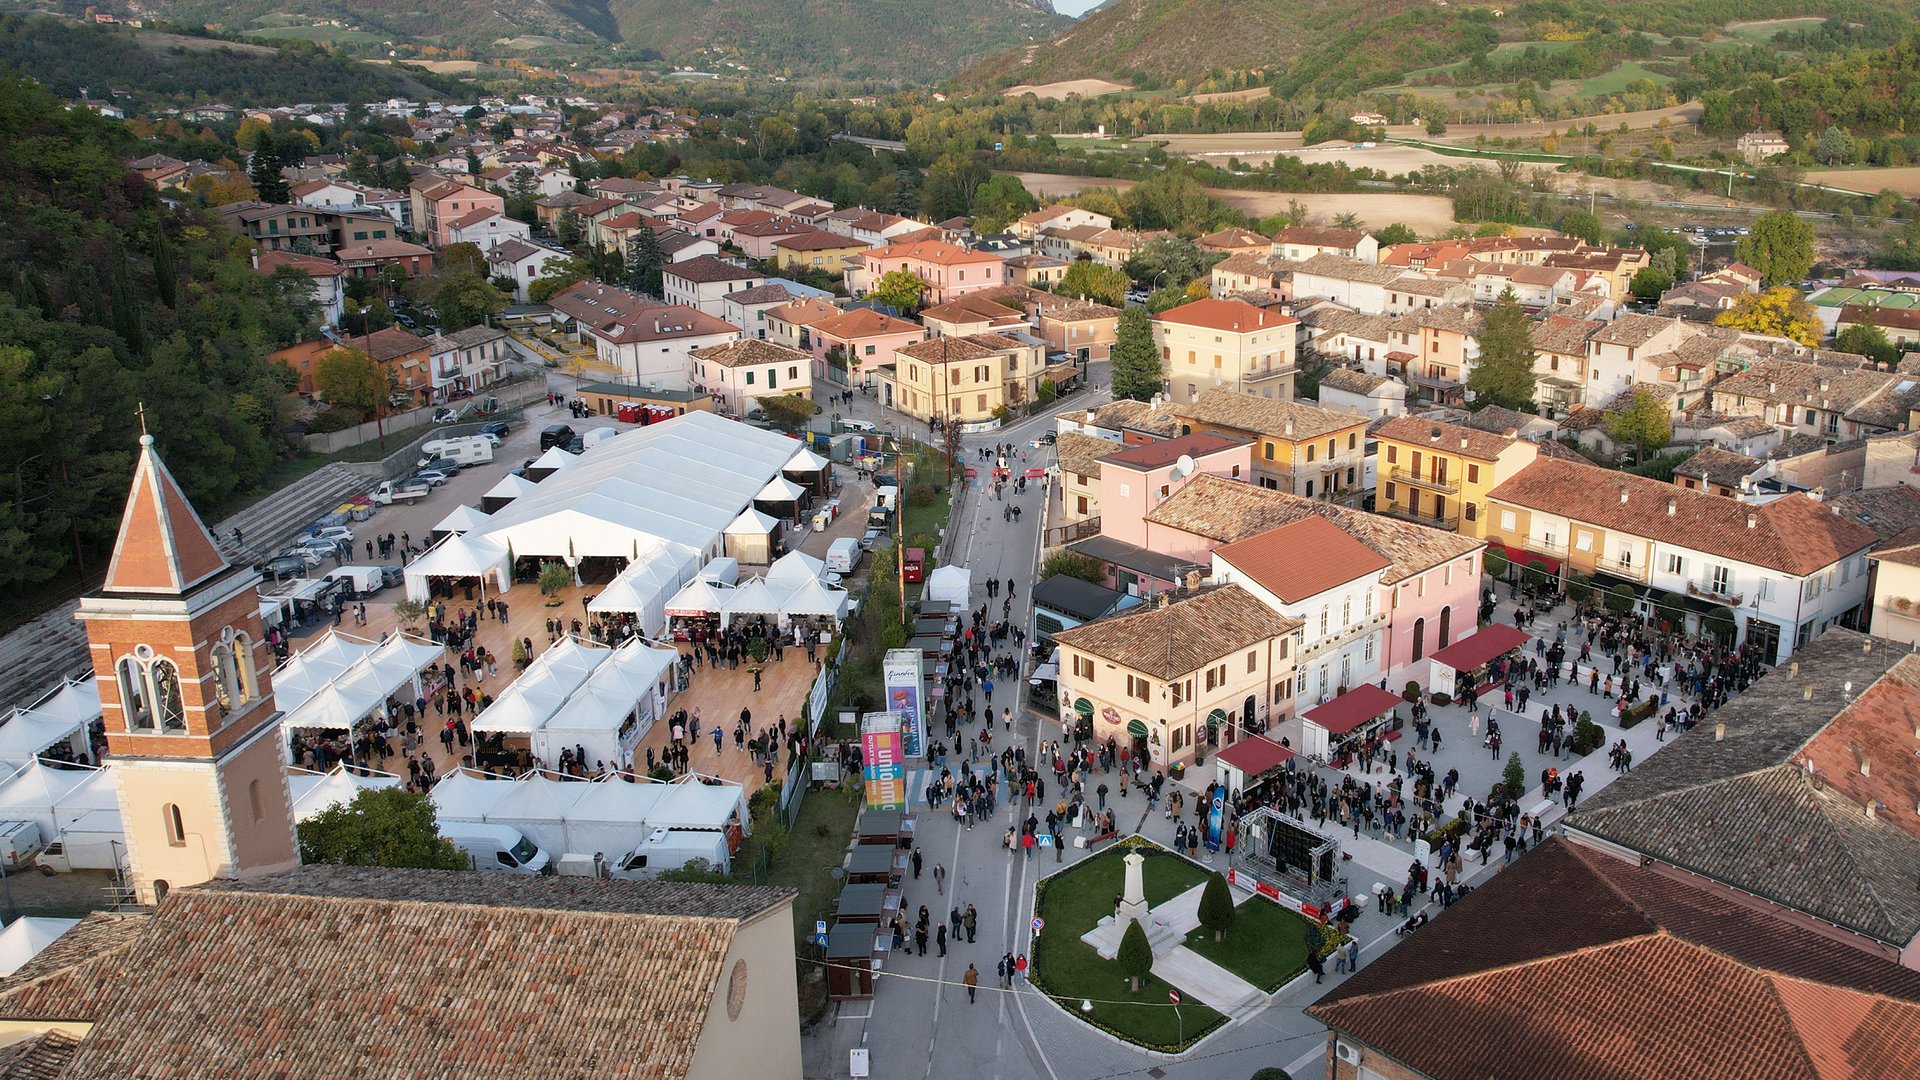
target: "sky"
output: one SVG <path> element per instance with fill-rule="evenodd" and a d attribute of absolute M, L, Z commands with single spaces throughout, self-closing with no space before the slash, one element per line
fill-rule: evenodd
<path fill-rule="evenodd" d="M 1053 5 L 1058 13 L 1077 17 L 1100 4 L 1103 0 L 1054 0 Z"/>

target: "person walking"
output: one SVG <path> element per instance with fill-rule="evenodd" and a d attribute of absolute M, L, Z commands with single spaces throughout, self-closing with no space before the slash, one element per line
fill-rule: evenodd
<path fill-rule="evenodd" d="M 947 876 L 943 864 L 936 864 L 933 872 L 933 876 L 937 889 L 938 895 L 944 895 L 944 882 Z"/>
<path fill-rule="evenodd" d="M 963 976 L 963 982 L 966 988 L 970 1004 L 975 1003 L 979 978 L 979 974 L 974 964 L 970 962 Z"/>
<path fill-rule="evenodd" d="M 1028 959 L 1024 953 L 1019 954 L 1014 964 L 1016 983 L 1024 984 L 1027 980 L 1029 964 Z"/>
<path fill-rule="evenodd" d="M 936 929 L 936 943 L 939 957 L 944 958 L 947 954 L 947 950 L 948 930 L 947 925 L 943 923 Z"/>
<path fill-rule="evenodd" d="M 912 851 L 911 860 L 913 877 L 916 881 L 920 878 L 923 863 L 920 849 L 916 846 Z"/>
<path fill-rule="evenodd" d="M 975 943 L 975 938 L 978 920 L 977 911 L 972 903 L 967 905 L 962 921 L 965 932 L 966 941 L 970 944 Z"/>

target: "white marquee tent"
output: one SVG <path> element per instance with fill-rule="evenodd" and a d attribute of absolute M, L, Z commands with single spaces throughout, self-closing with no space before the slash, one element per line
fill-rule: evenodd
<path fill-rule="evenodd" d="M 530 738 L 614 651 L 608 647 L 569 636 L 535 657 L 524 672 L 507 687 L 492 704 L 474 718 L 470 728 L 477 733 L 511 735 Z"/>
<path fill-rule="evenodd" d="M 66 932 L 78 924 L 80 920 L 28 916 L 16 919 L 0 932 L 0 977 L 12 975 Z"/>
<path fill-rule="evenodd" d="M 756 501 L 779 503 L 796 502 L 805 496 L 806 490 L 803 486 L 777 474 L 773 479 L 768 482 L 755 497 Z"/>
<path fill-rule="evenodd" d="M 588 603 L 589 611 L 597 613 L 630 613 L 635 614 L 643 637 L 657 638 L 666 631 L 666 602 L 696 575 L 700 567 L 700 553 L 682 545 L 655 540 L 639 549 L 632 562 Z"/>
<path fill-rule="evenodd" d="M 461 769 L 449 773 L 434 786 L 431 797 L 443 829 L 451 822 L 482 822 L 514 826 L 549 852 L 602 853 L 612 860 L 640 845 L 655 827 L 723 832 L 736 825 L 744 830 L 748 823 L 745 793 L 738 784 L 709 785 L 690 779 L 667 783 L 613 777 L 589 782 L 557 780 L 537 772 L 516 780 Z"/>
<path fill-rule="evenodd" d="M 36 759 L 0 783 L 0 820 L 22 820 L 36 822 L 45 841 L 63 843 L 65 857 L 74 868 L 108 869 L 116 866 L 115 842 L 124 850 L 124 831 L 121 823 L 117 791 L 110 767 L 53 767 Z"/>
<path fill-rule="evenodd" d="M 727 553 L 741 563 L 754 564 L 767 564 L 771 558 L 771 536 L 779 524 L 779 519 L 751 507 L 742 512 L 725 530 L 724 547 Z"/>
<path fill-rule="evenodd" d="M 837 623 L 844 619 L 849 602 L 849 595 L 845 590 L 815 579 L 800 582 L 791 588 L 781 600 L 782 617 L 809 616 L 831 617 Z"/>
<path fill-rule="evenodd" d="M 821 580 L 824 572 L 824 562 L 797 549 L 782 556 L 769 567 L 764 577 L 771 583 L 786 583 Z"/>
<path fill-rule="evenodd" d="M 402 777 L 377 770 L 349 770 L 343 765 L 336 765 L 331 771 L 323 773 L 297 768 L 289 768 L 286 773 L 296 823 L 307 819 L 335 805 L 351 802 L 361 790 L 375 790 L 402 786 Z"/>
<path fill-rule="evenodd" d="M 727 598 L 734 589 L 721 582 L 704 579 L 697 579 L 688 583 L 666 602 L 665 613 L 669 616 L 693 616 L 724 613 L 727 609 Z"/>
<path fill-rule="evenodd" d="M 434 527 L 436 533 L 464 533 L 472 530 L 484 523 L 488 515 L 474 506 L 463 504 L 451 512 Z"/>
<path fill-rule="evenodd" d="M 292 656 L 272 674 L 272 686 L 277 704 L 283 712 L 292 712 L 321 689 L 338 678 L 358 661 L 376 650 L 379 643 L 347 635 L 330 628 L 319 640 Z"/>
<path fill-rule="evenodd" d="M 405 586 L 409 598 L 423 603 L 430 599 L 430 579 L 434 577 L 481 578 L 491 575 L 495 589 L 505 591 L 508 583 L 508 551 L 505 546 L 475 531 L 451 536 L 405 566 Z"/>
<path fill-rule="evenodd" d="M 76 757 L 89 750 L 88 729 L 102 714 L 98 685 L 92 678 L 67 680 L 32 706 L 14 711 L 0 725 L 0 760 L 23 762 L 63 742 Z"/>
<path fill-rule="evenodd" d="M 421 694 L 420 674 L 440 661 L 445 652 L 443 646 L 404 635 L 394 635 L 362 656 L 294 708 L 285 710 L 282 725 L 288 732 L 299 729 L 324 729 L 351 730 L 360 720 L 385 707 L 390 698 L 406 689 L 408 701 Z M 283 752 L 290 753 L 290 746 L 283 744 Z"/>
<path fill-rule="evenodd" d="M 970 571 L 958 566 L 948 565 L 936 568 L 926 577 L 925 598 L 929 600 L 953 602 L 960 609 L 968 608 L 971 579 Z"/>
<path fill-rule="evenodd" d="M 792 457 L 783 467 L 783 472 L 817 472 L 828 467 L 828 460 L 803 447 L 796 451 Z"/>

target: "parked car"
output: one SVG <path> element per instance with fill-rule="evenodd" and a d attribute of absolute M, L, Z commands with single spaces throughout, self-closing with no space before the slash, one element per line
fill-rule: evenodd
<path fill-rule="evenodd" d="M 341 546 L 337 541 L 321 538 L 308 538 L 288 548 L 289 553 L 312 559 L 312 565 L 316 567 L 327 558 L 339 558 L 341 554 Z"/>
<path fill-rule="evenodd" d="M 303 577 L 316 563 L 310 562 L 305 556 L 296 554 L 287 554 L 268 559 L 255 566 L 255 570 L 264 576 L 276 580 Z"/>
<path fill-rule="evenodd" d="M 352 530 L 344 526 L 326 526 L 310 530 L 306 539 L 325 539 L 351 546 L 355 539 L 355 535 Z"/>
<path fill-rule="evenodd" d="M 497 446 L 504 441 L 510 431 L 510 425 L 502 420 L 486 423 L 482 428 L 479 434 L 492 438 Z"/>
<path fill-rule="evenodd" d="M 402 479 L 402 487 L 410 487 L 420 482 L 436 488 L 447 481 L 447 475 L 431 469 L 420 469 Z"/>
<path fill-rule="evenodd" d="M 418 467 L 417 472 L 434 472 L 449 478 L 459 472 L 462 466 L 457 460 L 440 456 L 434 456 L 422 460 Z"/>

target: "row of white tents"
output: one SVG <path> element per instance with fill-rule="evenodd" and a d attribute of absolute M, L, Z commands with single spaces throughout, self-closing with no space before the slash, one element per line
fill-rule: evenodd
<path fill-rule="evenodd" d="M 441 662 L 445 655 L 444 646 L 399 633 L 375 643 L 331 630 L 317 642 L 293 656 L 274 673 L 272 684 L 285 732 L 307 729 L 351 730 L 360 721 L 384 709 L 394 698 L 411 702 L 424 694 L 423 674 Z M 283 753 L 290 753 L 290 742 L 283 739 Z"/>
<path fill-rule="evenodd" d="M 621 770 L 631 766 L 634 749 L 663 714 L 676 688 L 674 666 L 680 657 L 677 650 L 659 647 L 638 636 L 614 648 L 570 636 L 544 651 L 471 723 L 474 733 L 527 738 L 532 755 L 549 767 L 556 767 L 563 749 L 581 747 L 588 768 L 601 761 Z"/>
<path fill-rule="evenodd" d="M 750 821 L 743 787 L 733 783 L 707 783 L 692 775 L 670 782 L 610 777 L 588 782 L 556 780 L 536 772 L 512 779 L 461 769 L 446 774 L 430 792 L 442 830 L 459 821 L 513 826 L 548 852 L 601 853 L 612 859 L 637 847 L 655 829 L 724 833 L 737 827 L 745 835 Z"/>
<path fill-rule="evenodd" d="M 844 618 L 850 601 L 846 590 L 823 581 L 821 561 L 796 550 L 775 561 L 764 574 L 737 585 L 699 577 L 687 583 L 662 605 L 665 617 L 720 615 L 723 627 L 737 617 L 767 616 L 785 624 L 796 618 L 827 617 L 838 623 Z"/>
<path fill-rule="evenodd" d="M 23 764 L 55 747 L 64 745 L 76 759 L 89 755 L 89 727 L 103 715 L 98 685 L 92 677 L 67 679 L 28 708 L 12 710 L 0 723 L 0 761 Z"/>

